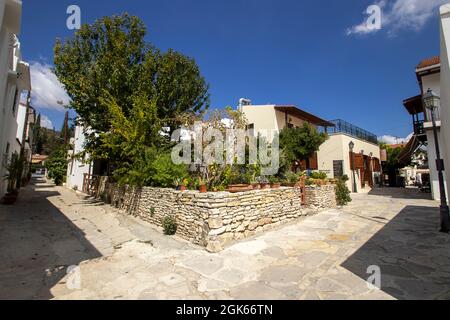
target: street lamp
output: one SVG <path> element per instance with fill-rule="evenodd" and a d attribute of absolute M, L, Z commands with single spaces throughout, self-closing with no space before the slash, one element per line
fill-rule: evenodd
<path fill-rule="evenodd" d="M 449 233 L 450 229 L 450 218 L 449 207 L 447 204 L 447 200 L 446 195 L 443 175 L 444 167 L 444 163 L 441 158 L 438 137 L 438 133 L 436 123 L 435 115 L 435 111 L 440 105 L 440 97 L 434 92 L 429 88 L 428 91 L 423 97 L 423 102 L 425 107 L 430 111 L 433 128 L 436 152 L 436 164 L 438 172 L 440 195 L 441 204 L 440 206 L 441 232 Z"/>
<path fill-rule="evenodd" d="M 349 144 L 349 148 L 352 156 L 351 163 L 352 163 L 351 168 L 353 176 L 353 192 L 355 193 L 357 192 L 356 177 L 354 168 L 355 166 L 355 155 L 353 151 L 355 146 L 354 142 L 352 140 Z"/>

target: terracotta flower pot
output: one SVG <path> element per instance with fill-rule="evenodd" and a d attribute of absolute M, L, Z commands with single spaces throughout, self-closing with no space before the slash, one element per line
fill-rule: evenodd
<path fill-rule="evenodd" d="M 281 185 L 280 183 L 274 183 L 269 186 L 273 189 L 278 189 L 282 186 Z"/>
<path fill-rule="evenodd" d="M 261 189 L 261 187 L 259 183 L 254 183 L 253 185 L 252 183 L 253 190 L 257 190 Z"/>
<path fill-rule="evenodd" d="M 200 185 L 199 188 L 200 193 L 207 193 L 207 186 L 205 185 Z"/>
<path fill-rule="evenodd" d="M 182 191 L 182 192 L 187 190 L 187 187 L 183 185 L 180 187 L 180 191 Z"/>
<path fill-rule="evenodd" d="M 260 184 L 261 188 L 262 189 L 270 189 L 270 184 L 266 183 L 262 183 Z"/>
<path fill-rule="evenodd" d="M 228 192 L 232 193 L 245 192 L 253 190 L 253 187 L 249 185 L 245 184 L 238 184 L 234 185 L 229 185 L 228 190 Z"/>

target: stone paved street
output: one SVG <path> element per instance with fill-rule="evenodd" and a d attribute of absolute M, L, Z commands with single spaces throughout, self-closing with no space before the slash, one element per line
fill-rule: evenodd
<path fill-rule="evenodd" d="M 389 189 L 377 189 L 369 194 L 355 195 L 353 203 L 342 209 L 329 210 L 235 244 L 218 254 L 212 254 L 178 238 L 165 236 L 148 224 L 125 215 L 106 205 L 87 199 L 64 188 L 47 184 L 41 180 L 22 191 L 19 202 L 13 207 L 0 206 L 0 299 L 272 299 L 450 299 L 450 236 L 437 232 L 439 225 L 438 204 L 415 190 Z M 376 265 L 381 269 L 381 290 L 367 285 L 368 267 Z M 69 265 L 80 265 L 81 288 L 73 290 L 67 289 L 74 278 L 65 274 Z"/>

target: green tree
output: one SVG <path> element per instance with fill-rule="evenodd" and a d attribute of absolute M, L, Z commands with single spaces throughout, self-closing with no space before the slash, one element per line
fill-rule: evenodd
<path fill-rule="evenodd" d="M 209 107 L 208 86 L 203 78 L 195 61 L 171 49 L 166 53 L 162 53 L 151 44 L 145 41 L 146 27 L 139 18 L 126 14 L 122 15 L 102 18 L 91 25 L 87 24 L 75 33 L 74 37 L 65 41 L 57 40 L 54 51 L 55 73 L 63 84 L 71 99 L 70 107 L 76 111 L 82 124 L 91 129 L 92 133 L 87 138 L 86 150 L 94 155 L 118 161 L 123 159 L 113 159 L 117 152 L 111 149 L 111 144 L 105 145 L 104 135 L 110 131 L 113 125 L 109 113 L 110 109 L 104 100 L 113 100 L 120 109 L 124 119 L 133 119 L 138 112 L 148 113 L 143 109 L 150 106 L 152 115 L 156 115 L 157 122 L 148 124 L 142 128 L 145 133 L 157 131 L 164 126 L 174 127 L 178 115 L 182 113 L 199 114 Z M 136 101 L 145 102 L 136 108 Z M 150 148 L 152 144 L 144 144 Z M 156 135 L 151 134 L 152 139 Z"/>
<path fill-rule="evenodd" d="M 397 187 L 397 176 L 399 172 L 399 169 L 403 168 L 409 165 L 409 163 L 403 163 L 399 162 L 399 157 L 402 152 L 404 148 L 402 147 L 392 148 L 391 146 L 381 142 L 380 147 L 382 150 L 386 150 L 387 156 L 387 161 L 384 163 L 383 168 L 384 173 L 388 175 L 389 179 L 389 187 Z"/>
<path fill-rule="evenodd" d="M 67 146 L 61 144 L 55 148 L 55 149 L 49 157 L 45 165 L 48 172 L 50 178 L 53 179 L 56 185 L 61 185 L 65 180 L 67 172 L 67 167 L 68 163 L 67 158 Z"/>
<path fill-rule="evenodd" d="M 320 147 L 328 138 L 325 133 L 319 133 L 316 128 L 306 122 L 303 127 L 293 128 L 286 128 L 281 131 L 279 135 L 280 141 L 280 147 L 282 151 L 282 157 L 285 164 L 289 166 L 291 164 L 295 161 L 305 159 L 315 152 L 319 150 Z"/>

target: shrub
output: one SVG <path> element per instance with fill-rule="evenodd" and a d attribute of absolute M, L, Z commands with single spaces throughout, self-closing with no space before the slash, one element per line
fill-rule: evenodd
<path fill-rule="evenodd" d="M 65 182 L 67 171 L 67 146 L 61 145 L 57 147 L 49 157 L 46 163 L 46 167 L 48 171 L 49 177 L 53 179 L 56 185 L 60 185 Z"/>
<path fill-rule="evenodd" d="M 163 221 L 162 225 L 164 230 L 164 234 L 169 235 L 173 235 L 176 233 L 177 229 L 177 224 L 175 218 L 168 216 L 166 216 Z"/>
<path fill-rule="evenodd" d="M 310 176 L 310 178 L 318 180 L 323 180 L 327 179 L 327 174 L 324 172 L 312 172 Z"/>
<path fill-rule="evenodd" d="M 291 171 L 290 171 L 286 173 L 285 172 L 285 177 L 284 181 L 285 183 L 294 184 L 298 183 L 300 179 L 300 174 L 295 173 Z"/>
<path fill-rule="evenodd" d="M 182 164 L 174 164 L 171 158 L 171 155 L 167 153 L 160 155 L 158 155 L 153 163 L 154 173 L 153 177 L 151 178 L 153 186 L 164 187 L 173 187 L 174 181 L 176 179 L 183 180 L 188 174 L 188 169 L 186 165 Z"/>
<path fill-rule="evenodd" d="M 344 176 L 337 180 L 335 191 L 336 189 L 336 200 L 338 205 L 342 206 L 346 205 L 350 202 L 352 201 L 350 194 L 352 194 L 351 193 L 346 184 L 346 181 L 348 181 L 348 176 Z"/>

